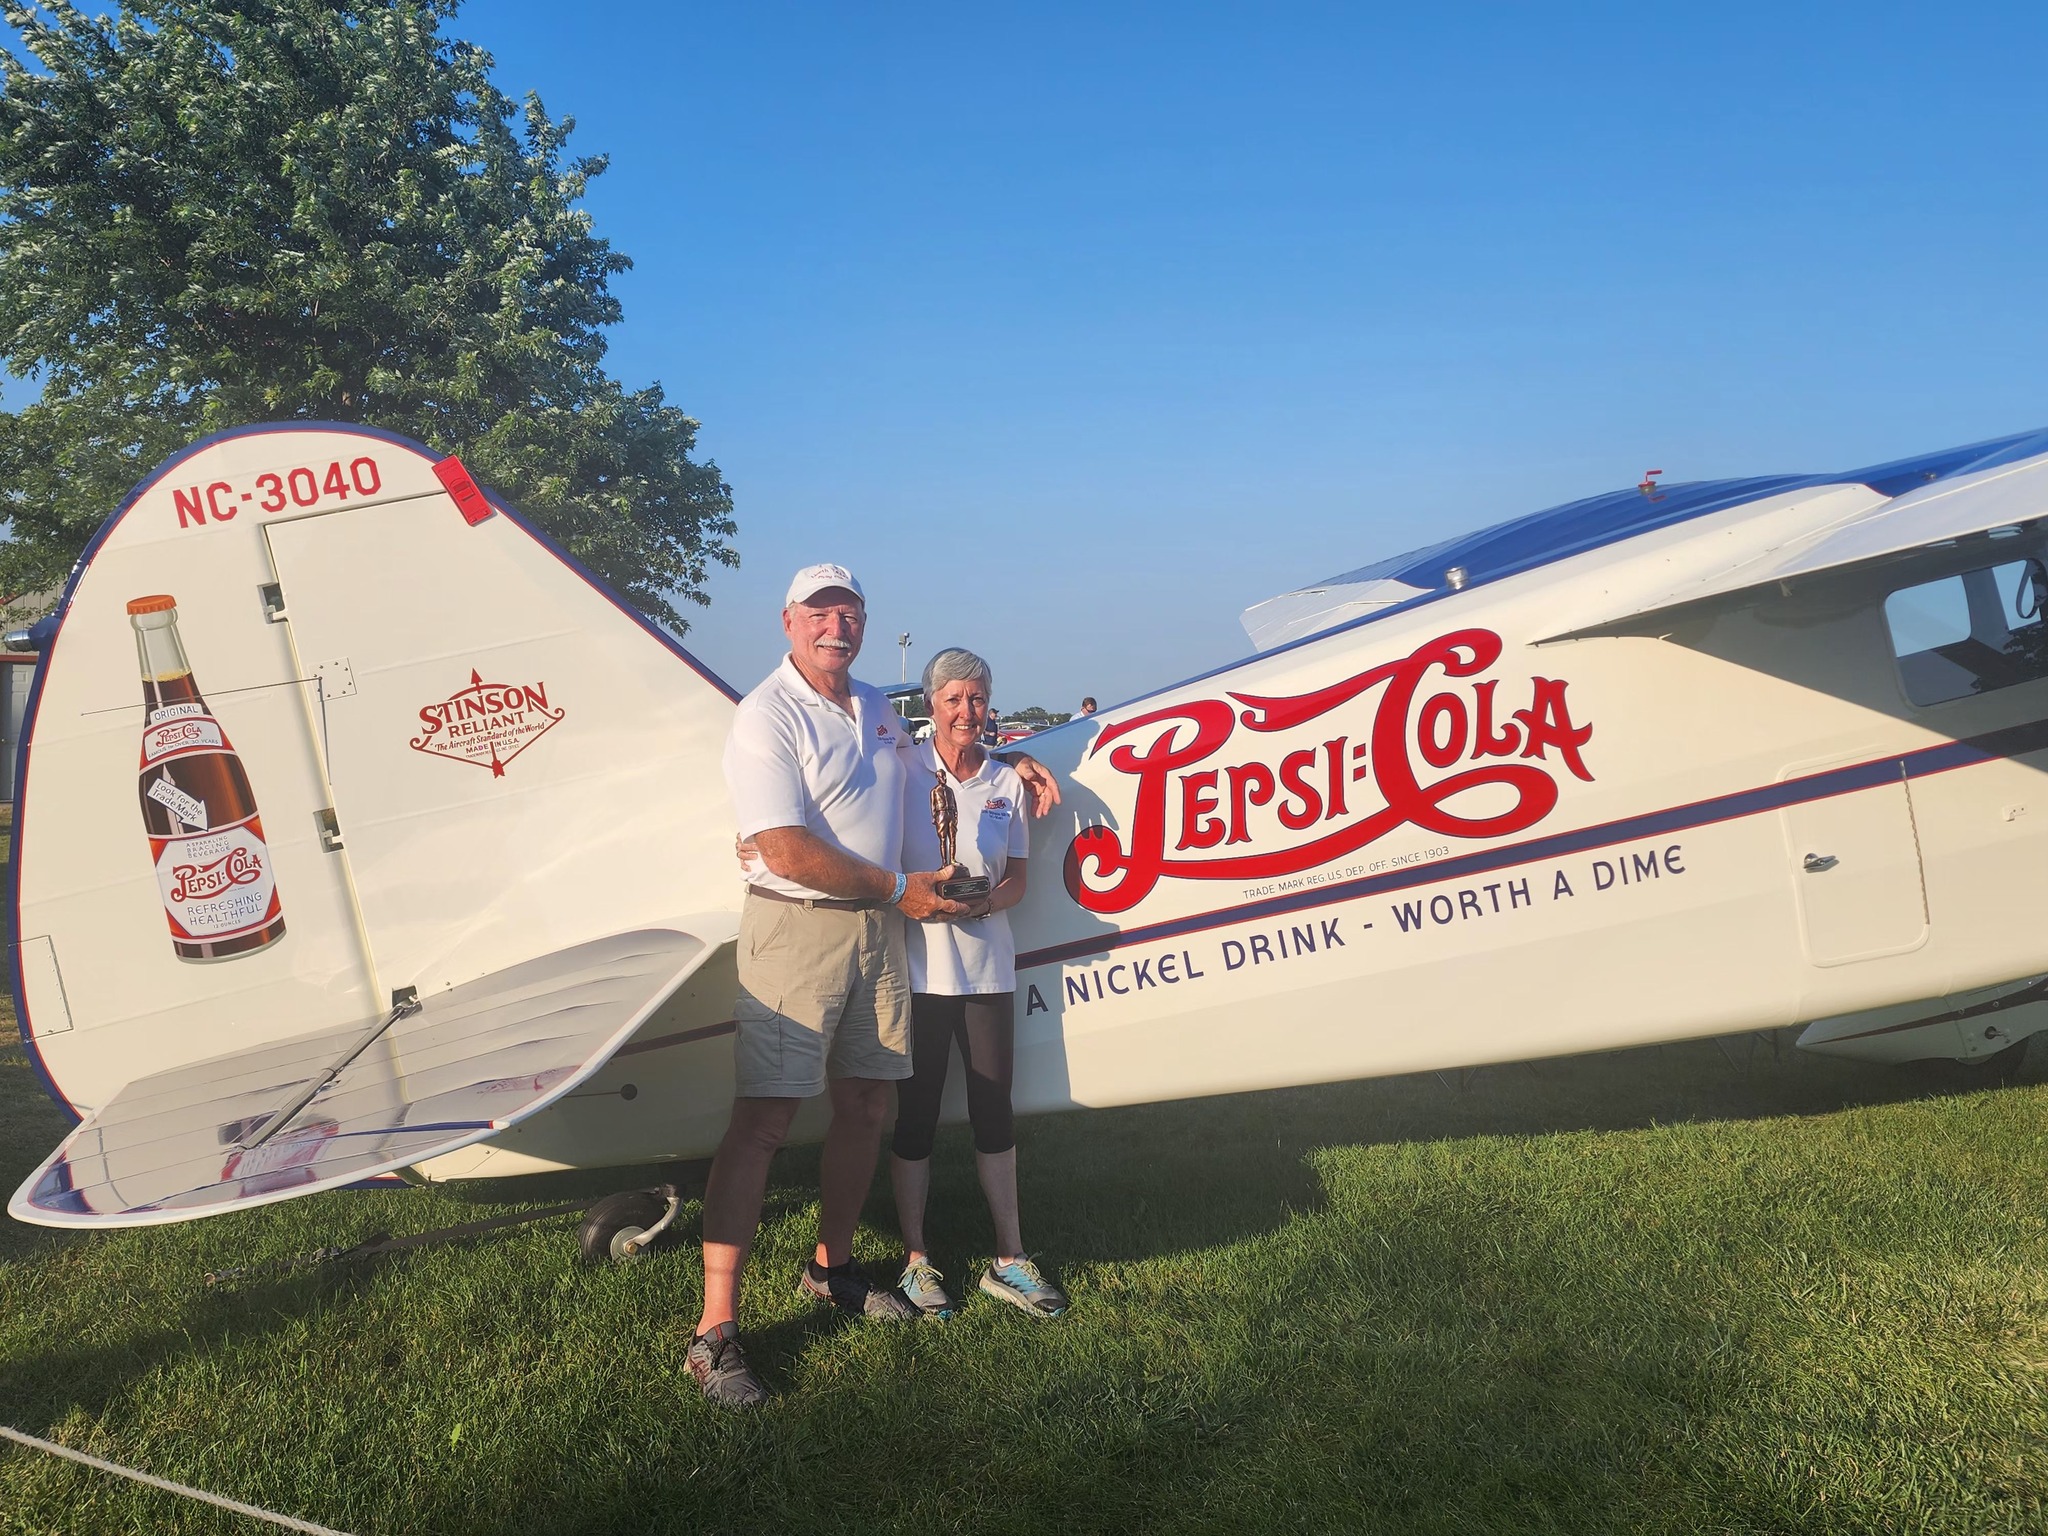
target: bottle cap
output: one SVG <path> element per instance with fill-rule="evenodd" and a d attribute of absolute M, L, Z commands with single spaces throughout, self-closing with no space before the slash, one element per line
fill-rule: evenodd
<path fill-rule="evenodd" d="M 176 600 L 174 596 L 160 594 L 141 597 L 129 601 L 125 607 L 130 615 L 167 611 L 176 608 Z"/>

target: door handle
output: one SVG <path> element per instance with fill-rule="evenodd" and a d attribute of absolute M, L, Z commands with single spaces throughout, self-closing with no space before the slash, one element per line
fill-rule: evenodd
<path fill-rule="evenodd" d="M 1836 866 L 1839 861 L 1836 856 L 1809 853 L 1805 857 L 1803 865 L 1805 871 L 1811 873 L 1823 872 Z"/>

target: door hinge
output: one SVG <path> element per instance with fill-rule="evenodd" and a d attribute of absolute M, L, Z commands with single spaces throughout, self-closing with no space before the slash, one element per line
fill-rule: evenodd
<path fill-rule="evenodd" d="M 331 807 L 317 810 L 314 814 L 318 839 L 323 850 L 329 852 L 340 852 L 345 845 L 335 812 Z"/>
<path fill-rule="evenodd" d="M 270 623 L 284 622 L 287 618 L 284 596 L 279 582 L 259 585 L 259 595 L 265 620 Z"/>

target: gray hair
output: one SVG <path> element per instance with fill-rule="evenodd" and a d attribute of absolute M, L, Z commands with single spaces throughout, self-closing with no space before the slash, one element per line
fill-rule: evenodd
<path fill-rule="evenodd" d="M 936 692 L 952 681 L 963 680 L 980 683 L 985 690 L 992 691 L 992 672 L 988 663 L 976 654 L 961 648 L 945 648 L 933 655 L 924 668 L 922 676 L 922 691 L 928 705 Z"/>

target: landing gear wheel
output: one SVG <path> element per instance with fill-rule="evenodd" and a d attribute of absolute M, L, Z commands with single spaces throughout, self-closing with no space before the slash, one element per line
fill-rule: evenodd
<path fill-rule="evenodd" d="M 667 1200 L 655 1191 L 637 1190 L 618 1193 L 601 1199 L 588 1209 L 577 1230 L 578 1244 L 585 1259 L 593 1263 L 629 1262 L 642 1256 L 641 1251 L 628 1251 L 627 1244 L 657 1224 L 667 1211 Z"/>

